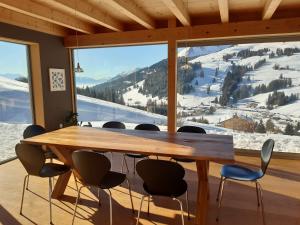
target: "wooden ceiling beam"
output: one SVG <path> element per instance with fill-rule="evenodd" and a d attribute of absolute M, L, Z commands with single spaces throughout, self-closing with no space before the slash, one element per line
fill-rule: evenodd
<path fill-rule="evenodd" d="M 271 18 L 276 10 L 279 6 L 282 0 L 267 0 L 264 7 L 262 15 L 262 19 L 265 20 L 271 19 Z"/>
<path fill-rule="evenodd" d="M 114 46 L 148 44 L 165 43 L 170 39 L 175 39 L 179 42 L 188 41 L 210 42 L 218 41 L 224 43 L 227 41 L 260 38 L 280 37 L 300 35 L 300 17 L 295 18 L 281 19 L 252 21 L 231 23 L 203 25 L 188 27 L 166 28 L 151 30 L 132 31 L 112 33 L 103 33 L 88 35 L 78 35 L 79 47 L 85 47 Z M 76 38 L 74 35 L 72 36 L 65 37 L 64 42 L 65 47 L 73 48 L 77 47 Z"/>
<path fill-rule="evenodd" d="M 222 23 L 228 23 L 229 21 L 229 11 L 228 0 L 218 0 L 218 2 L 220 14 L 221 19 Z"/>
<path fill-rule="evenodd" d="M 164 3 L 179 21 L 185 26 L 190 26 L 191 24 L 191 20 L 188 12 L 185 6 L 183 1 L 181 0 L 162 0 Z"/>
<path fill-rule="evenodd" d="M 69 16 L 63 13 L 45 6 L 32 1 L 33 0 L 22 0 L 22 2 L 15 0 L 0 0 L 0 6 L 4 8 L 36 18 L 56 24 L 65 27 L 85 33 L 90 34 L 95 33 L 94 27 L 88 23 L 84 22 L 80 19 Z"/>
<path fill-rule="evenodd" d="M 97 24 L 105 27 L 114 31 L 122 31 L 123 29 L 123 25 L 117 20 L 113 18 L 106 13 L 98 9 L 94 6 L 90 4 L 86 1 L 76 0 L 47 0 L 47 3 L 53 5 L 57 6 L 59 8 L 64 8 L 70 11 L 74 11 L 74 15 L 75 13 L 75 8 L 76 10 L 76 14 L 81 17 L 86 19 L 87 20 Z"/>
<path fill-rule="evenodd" d="M 66 28 L 62 27 L 58 25 L 29 16 L 9 10 L 5 8 L 0 7 L 0 22 L 1 22 L 13 25 L 20 27 L 29 29 L 41 32 L 46 33 L 57 36 L 66 36 L 69 34 Z"/>
<path fill-rule="evenodd" d="M 155 27 L 155 21 L 138 6 L 134 1 L 130 0 L 105 0 L 105 3 L 111 6 L 122 13 L 136 22 L 140 24 L 148 29 L 154 29 Z"/>

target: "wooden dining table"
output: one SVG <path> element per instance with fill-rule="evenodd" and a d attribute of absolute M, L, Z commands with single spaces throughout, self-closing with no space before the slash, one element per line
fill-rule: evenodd
<path fill-rule="evenodd" d="M 80 149 L 91 149 L 95 151 L 107 151 L 125 153 L 134 153 L 170 157 L 194 159 L 196 163 L 198 178 L 198 189 L 196 203 L 197 207 L 196 212 L 195 224 L 200 225 L 205 225 L 208 211 L 209 201 L 209 185 L 208 181 L 209 175 L 209 161 L 224 163 L 232 163 L 234 160 L 233 137 L 229 135 L 182 133 L 172 133 L 160 131 L 150 131 L 115 129 L 106 129 L 86 127 L 72 126 L 22 140 L 21 142 L 38 145 L 45 145 L 51 149 L 58 157 L 60 161 L 72 168 L 73 166 L 71 155 L 73 151 Z M 52 197 L 58 199 L 63 195 L 71 175 L 71 171 L 59 177 L 52 192 Z"/>

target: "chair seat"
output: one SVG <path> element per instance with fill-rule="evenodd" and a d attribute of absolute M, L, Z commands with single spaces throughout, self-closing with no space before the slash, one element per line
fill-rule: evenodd
<path fill-rule="evenodd" d="M 143 185 L 144 189 L 148 194 L 153 195 L 163 196 L 170 197 L 178 197 L 184 194 L 187 190 L 187 184 L 185 180 L 180 180 L 182 181 L 177 181 L 175 185 L 170 184 L 169 188 L 165 188 L 161 189 L 158 187 L 157 186 L 157 190 L 153 190 L 149 189 L 145 183 Z"/>
<path fill-rule="evenodd" d="M 174 160 L 178 162 L 185 162 L 190 163 L 191 162 L 195 162 L 195 160 L 186 158 L 171 158 Z"/>
<path fill-rule="evenodd" d="M 109 171 L 103 178 L 100 185 L 99 185 L 101 189 L 109 189 L 117 186 L 121 184 L 125 181 L 126 177 L 126 175 L 124 174 L 112 171 Z"/>
<path fill-rule="evenodd" d="M 221 176 L 231 179 L 243 181 L 253 181 L 258 179 L 262 177 L 263 175 L 262 171 L 261 170 L 257 171 L 252 170 L 248 168 L 238 165 L 224 165 L 221 170 Z"/>
<path fill-rule="evenodd" d="M 56 176 L 61 175 L 69 171 L 71 169 L 68 166 L 59 164 L 51 163 L 46 163 L 42 168 L 40 172 L 40 176 L 43 177 L 52 177 Z"/>
<path fill-rule="evenodd" d="M 140 154 L 127 153 L 126 156 L 133 158 L 143 158 L 148 157 L 148 155 Z"/>

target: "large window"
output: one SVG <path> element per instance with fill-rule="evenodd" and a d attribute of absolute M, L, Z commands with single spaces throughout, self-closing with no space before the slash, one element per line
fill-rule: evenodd
<path fill-rule="evenodd" d="M 4 42 L 0 41 L 0 118 L 0 130 L 1 134 L 0 147 L 0 162 L 15 156 L 14 148 L 16 144 L 22 137 L 23 130 L 27 125 L 32 123 L 32 111 L 30 94 L 28 82 L 29 75 L 27 45 L 16 44 L 8 42 Z"/>
<path fill-rule="evenodd" d="M 203 127 L 208 133 L 233 134 L 235 147 L 242 149 L 260 149 L 263 142 L 268 138 L 273 138 L 276 142 L 274 150 L 284 152 L 300 152 L 300 42 L 281 42 L 277 43 L 260 43 L 214 46 L 202 46 L 179 49 L 178 60 L 178 93 L 177 122 L 178 126 L 189 124 Z"/>
<path fill-rule="evenodd" d="M 84 49 L 74 50 L 74 64 L 77 65 L 78 60 L 84 72 L 76 74 L 77 104 L 77 111 L 79 115 L 79 120 L 84 124 L 89 122 L 96 127 L 101 127 L 106 121 L 119 121 L 125 123 L 127 128 L 134 128 L 137 124 L 144 123 L 152 123 L 158 125 L 162 130 L 166 130 L 167 116 L 167 45 L 149 45 L 147 46 L 138 46 Z"/>

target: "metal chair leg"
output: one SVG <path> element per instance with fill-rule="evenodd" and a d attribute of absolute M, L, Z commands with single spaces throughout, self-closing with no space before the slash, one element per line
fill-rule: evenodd
<path fill-rule="evenodd" d="M 133 215 L 135 211 L 134 212 L 134 207 L 133 202 L 131 190 L 131 186 L 129 181 L 127 177 L 126 179 L 128 186 L 129 193 L 131 202 L 132 210 Z"/>
<path fill-rule="evenodd" d="M 224 184 L 226 180 L 226 178 L 224 178 L 221 183 L 220 196 L 219 198 L 218 209 L 216 221 L 218 222 L 219 220 L 220 209 L 221 207 L 223 196 Z"/>
<path fill-rule="evenodd" d="M 148 208 L 147 213 L 149 217 L 150 214 L 150 200 L 151 196 L 149 194 L 148 199 Z"/>
<path fill-rule="evenodd" d="M 184 216 L 182 203 L 179 199 L 175 198 L 172 199 L 175 200 L 179 202 L 181 211 L 182 223 L 182 225 L 184 225 Z"/>
<path fill-rule="evenodd" d="M 29 183 L 29 174 L 26 176 L 28 176 L 27 179 L 26 190 L 30 190 L 28 189 Z"/>
<path fill-rule="evenodd" d="M 141 199 L 140 207 L 138 212 L 138 216 L 136 224 L 137 225 L 139 224 L 139 220 L 142 207 L 142 206 L 145 196 L 143 195 Z"/>
<path fill-rule="evenodd" d="M 112 225 L 112 195 L 110 190 L 108 189 L 107 189 L 109 193 L 110 207 L 110 225 Z"/>
<path fill-rule="evenodd" d="M 259 196 L 258 183 L 259 182 L 255 181 L 256 189 L 256 194 L 258 207 L 260 207 L 260 200 Z"/>
<path fill-rule="evenodd" d="M 187 210 L 188 216 L 188 220 L 190 220 L 190 216 L 189 207 L 189 197 L 188 190 L 187 188 L 186 195 L 186 200 Z"/>
<path fill-rule="evenodd" d="M 220 198 L 219 194 L 220 196 L 221 185 L 224 178 L 223 177 L 222 175 L 220 179 L 219 186 L 216 200 L 218 203 L 219 200 L 219 196 Z"/>
<path fill-rule="evenodd" d="M 256 182 L 258 185 L 259 193 L 261 206 L 261 210 L 262 214 L 263 222 L 264 225 L 266 224 L 264 211 L 263 196 L 262 192 L 262 188 L 259 182 L 258 181 Z"/>
<path fill-rule="evenodd" d="M 122 168 L 121 170 L 122 174 L 124 170 L 123 171 L 124 165 L 125 164 L 127 171 L 128 174 L 129 172 L 129 170 L 126 158 L 125 153 L 123 156 Z"/>
<path fill-rule="evenodd" d="M 78 204 L 79 198 L 80 200 L 80 196 L 81 190 L 84 186 L 81 186 L 78 191 L 78 193 L 75 205 L 73 216 L 72 221 L 72 225 L 74 224 L 76 212 Z"/>
<path fill-rule="evenodd" d="M 78 183 L 76 176 L 74 172 L 72 172 L 74 177 L 76 189 L 78 192 L 78 184 L 77 181 Z"/>
<path fill-rule="evenodd" d="M 136 160 L 137 159 L 133 158 L 134 159 L 133 172 L 134 176 L 135 174 L 136 164 Z"/>
<path fill-rule="evenodd" d="M 25 191 L 26 182 L 26 180 L 28 185 L 29 174 L 28 176 L 27 174 L 24 178 L 23 186 L 22 195 L 21 204 L 20 211 L 20 215 L 22 215 L 23 204 Z"/>
<path fill-rule="evenodd" d="M 109 152 L 111 153 L 111 167 L 113 167 L 113 152 Z"/>
<path fill-rule="evenodd" d="M 53 224 L 52 219 L 52 204 L 51 200 L 52 190 L 52 179 L 53 178 L 49 177 L 49 200 L 50 214 L 50 224 Z"/>

